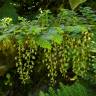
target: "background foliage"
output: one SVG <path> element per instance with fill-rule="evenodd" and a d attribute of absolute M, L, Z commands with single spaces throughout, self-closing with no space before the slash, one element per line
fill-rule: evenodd
<path fill-rule="evenodd" d="M 0 18 L 2 18 L 8 16 L 8 17 L 12 17 L 15 22 L 16 22 L 17 18 L 18 15 L 26 17 L 27 15 L 27 18 L 31 18 L 35 15 L 37 14 L 40 9 L 49 9 L 54 12 L 57 13 L 58 11 L 58 9 L 63 8 L 70 8 L 74 10 L 74 9 L 82 3 L 83 3 L 88 0 L 28 0 L 30 1 L 24 0 L 16 0 L 18 1 L 14 0 L 1 0 L 0 3 L 1 4 L 0 7 L 0 15 L 1 13 Z"/>

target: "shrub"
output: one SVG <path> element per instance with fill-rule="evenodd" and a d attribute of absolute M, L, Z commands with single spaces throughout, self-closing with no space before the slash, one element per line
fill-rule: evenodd
<path fill-rule="evenodd" d="M 1 20 L 0 24 L 1 28 L 0 33 L 0 45 L 1 53 L 8 56 L 9 53 L 14 54 L 12 57 L 14 57 L 16 61 L 12 61 L 14 62 L 17 69 L 17 73 L 19 74 L 19 78 L 23 81 L 21 82 L 24 83 L 34 77 L 32 77 L 36 72 L 41 74 L 45 72 L 46 72 L 48 77 L 50 78 L 50 83 L 55 84 L 58 76 L 61 75 L 62 78 L 69 80 L 75 80 L 79 77 L 84 78 L 86 78 L 88 74 L 90 66 L 89 57 L 91 45 L 92 37 L 92 33 L 90 29 L 90 25 L 87 25 L 86 20 L 87 22 L 87 16 L 84 20 L 83 16 L 78 16 L 78 14 L 73 11 L 68 10 L 66 9 L 62 9 L 59 14 L 55 17 L 53 16 L 49 10 L 43 11 L 37 16 L 35 20 L 29 21 L 23 18 L 19 17 L 19 23 L 15 24 L 12 23 L 12 19 L 10 18 L 5 18 Z M 90 24 L 90 23 L 91 22 L 87 23 Z M 85 11 L 84 12 L 87 14 Z M 74 75 L 71 74 L 73 73 Z"/>

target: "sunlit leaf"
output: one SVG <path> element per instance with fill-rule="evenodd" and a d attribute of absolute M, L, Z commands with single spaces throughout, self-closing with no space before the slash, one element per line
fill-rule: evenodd
<path fill-rule="evenodd" d="M 88 0 L 69 0 L 70 5 L 73 10 L 79 5 L 85 2 L 86 1 Z"/>

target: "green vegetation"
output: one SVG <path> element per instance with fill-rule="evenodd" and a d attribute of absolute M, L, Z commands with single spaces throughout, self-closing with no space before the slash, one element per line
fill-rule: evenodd
<path fill-rule="evenodd" d="M 95 90 L 96 91 L 95 84 L 96 86 L 96 17 L 95 10 L 91 8 L 88 0 L 62 0 L 58 1 L 58 0 L 54 1 L 40 0 L 41 1 L 35 0 L 29 0 L 27 3 L 27 0 L 16 0 L 18 1 L 12 0 L 1 0 L 2 4 L 0 7 L 0 96 L 38 96 L 38 94 L 41 96 L 96 96 Z M 59 82 L 60 84 L 59 90 L 58 88 Z M 55 6 L 52 6 L 54 2 Z M 49 87 L 49 92 L 48 90 Z"/>
<path fill-rule="evenodd" d="M 60 88 L 56 90 L 58 91 L 53 91 L 55 90 L 51 87 L 49 88 L 48 93 L 43 93 L 41 90 L 39 96 L 89 96 L 85 87 L 82 85 L 78 83 L 75 84 L 71 86 L 67 86 L 66 84 L 66 86 L 61 83 L 60 82 Z"/>
<path fill-rule="evenodd" d="M 56 13 L 57 13 L 58 9 L 59 9 L 63 7 L 68 8 L 68 7 L 74 10 L 74 9 L 78 8 L 76 7 L 78 6 L 88 0 L 28 0 L 30 1 L 24 0 L 1 0 L 0 3 L 1 4 L 0 7 L 0 18 L 8 17 L 12 17 L 15 22 L 16 22 L 16 21 L 18 17 L 18 16 L 22 16 L 26 17 L 27 15 L 27 18 L 34 18 L 34 17 L 38 12 L 38 10 L 43 9 L 43 10 L 45 9 L 49 9 Z"/>

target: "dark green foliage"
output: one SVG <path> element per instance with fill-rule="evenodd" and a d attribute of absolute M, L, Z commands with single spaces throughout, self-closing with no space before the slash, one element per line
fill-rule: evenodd
<path fill-rule="evenodd" d="M 17 15 L 27 17 L 25 18 L 30 19 L 34 18 L 41 8 L 42 9 L 49 9 L 54 13 L 56 14 L 60 8 L 70 8 L 74 10 L 75 8 L 86 1 L 88 0 L 28 0 L 30 1 L 24 0 L 1 0 L 0 3 L 0 18 L 5 17 L 7 16 L 12 17 L 15 22 L 17 21 Z"/>
<path fill-rule="evenodd" d="M 16 22 L 18 18 L 18 16 L 16 12 L 16 10 L 12 4 L 11 5 L 11 0 L 6 0 L 6 1 L 0 9 L 0 19 L 3 19 L 4 17 L 8 17 L 12 18 L 14 22 Z"/>
<path fill-rule="evenodd" d="M 70 86 L 67 86 L 66 84 L 66 86 L 61 83 L 60 84 L 60 88 L 55 91 L 52 87 L 50 87 L 48 93 L 45 93 L 41 91 L 40 92 L 39 96 L 89 96 L 85 87 L 82 85 L 78 83 L 74 84 Z"/>
<path fill-rule="evenodd" d="M 26 85 L 32 83 L 31 87 L 38 82 L 46 84 L 51 84 L 51 86 L 58 84 L 59 81 L 66 81 L 66 83 L 73 82 L 77 81 L 75 80 L 83 79 L 92 81 L 96 81 L 95 74 L 96 74 L 95 61 L 96 63 L 95 57 L 96 55 L 94 50 L 96 50 L 95 43 L 96 43 L 95 38 L 95 21 L 94 16 L 95 18 L 94 10 L 93 12 L 89 7 L 85 8 L 80 11 L 81 15 L 80 15 L 73 11 L 71 11 L 67 9 L 61 9 L 57 16 L 53 16 L 53 14 L 48 10 L 40 10 L 41 13 L 36 16 L 36 19 L 29 21 L 27 19 L 20 17 L 18 19 L 19 22 L 16 24 L 13 23 L 11 18 L 8 17 L 1 20 L 0 23 L 0 55 L 5 57 L 7 58 L 8 56 L 8 62 L 4 63 L 1 62 L 0 71 L 0 75 L 3 76 L 4 80 L 2 78 L 2 86 L 6 86 L 4 85 L 5 83 L 8 88 L 11 86 L 15 86 L 15 79 L 13 79 L 13 75 L 14 74 L 14 76 L 18 75 L 16 79 L 17 80 L 19 80 L 19 84 L 21 85 L 25 84 L 26 87 Z M 10 71 L 10 67 L 11 68 L 13 69 L 13 74 Z M 53 88 L 49 90 L 53 91 Z M 1 61 L 5 59 L 0 59 Z M 53 94 L 55 94 L 54 91 Z M 20 83 L 22 82 L 23 84 Z"/>

